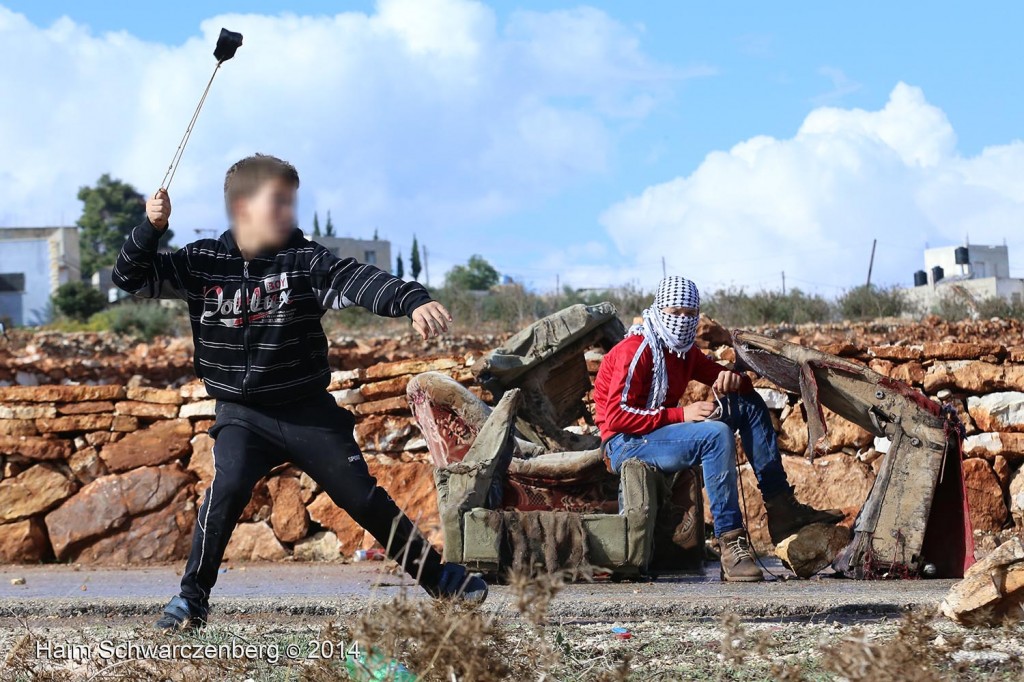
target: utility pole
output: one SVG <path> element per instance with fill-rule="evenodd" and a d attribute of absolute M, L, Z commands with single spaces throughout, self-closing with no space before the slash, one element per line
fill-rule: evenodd
<path fill-rule="evenodd" d="M 427 247 L 424 245 L 423 249 L 424 269 L 425 279 L 426 285 L 428 288 L 430 284 L 429 271 L 429 256 Z"/>
<path fill-rule="evenodd" d="M 785 296 L 786 294 L 786 277 L 784 269 L 781 273 L 782 283 L 782 295 Z"/>
<path fill-rule="evenodd" d="M 871 253 L 867 277 L 866 288 L 870 288 L 871 284 L 871 280 L 873 267 L 877 243 L 877 239 L 874 238 Z"/>
<path fill-rule="evenodd" d="M 664 256 L 662 256 L 661 259 L 662 268 L 663 274 L 663 278 L 667 277 L 666 261 Z"/>
<path fill-rule="evenodd" d="M 559 295 L 560 291 L 560 274 L 556 274 L 556 281 L 555 294 L 556 298 Z"/>

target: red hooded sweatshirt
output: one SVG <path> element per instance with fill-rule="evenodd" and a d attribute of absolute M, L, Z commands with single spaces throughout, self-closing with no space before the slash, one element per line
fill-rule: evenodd
<path fill-rule="evenodd" d="M 707 357 L 695 345 L 682 357 L 663 349 L 669 381 L 665 403 L 652 411 L 646 407 L 652 379 L 652 357 L 650 348 L 646 347 L 634 366 L 633 362 L 638 348 L 645 338 L 640 335 L 629 335 L 609 351 L 603 358 L 594 386 L 595 417 L 603 442 L 619 433 L 644 435 L 666 425 L 684 421 L 683 410 L 679 403 L 691 379 L 707 385 L 713 384 L 718 375 L 727 369 Z M 742 393 L 754 390 L 749 377 L 743 375 Z"/>

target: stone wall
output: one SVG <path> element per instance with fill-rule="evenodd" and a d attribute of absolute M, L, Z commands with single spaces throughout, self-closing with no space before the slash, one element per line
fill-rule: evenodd
<path fill-rule="evenodd" d="M 208 397 L 201 382 L 192 381 L 173 389 L 132 384 L 0 386 L 0 564 L 51 560 L 118 565 L 176 560 L 185 556 L 199 503 L 213 476 L 212 439 L 207 432 L 213 422 L 215 401 Z M 445 372 L 469 384 L 471 356 L 383 362 L 368 368 L 333 372 L 330 390 L 339 403 L 357 415 L 356 436 L 372 472 L 434 541 L 440 538 L 431 467 L 427 462 L 425 444 L 413 423 L 403 393 L 411 375 L 430 370 Z M 226 554 L 233 560 L 336 559 L 374 543 L 308 476 L 286 464 L 258 483 Z"/>
<path fill-rule="evenodd" d="M 212 476 L 211 439 L 213 404 L 200 383 L 190 379 L 189 343 L 176 339 L 134 346 L 106 335 L 47 335 L 29 338 L 16 348 L 0 348 L 0 562 L 62 561 L 119 564 L 180 560 L 185 555 L 200 500 Z M 1020 528 L 1024 506 L 1024 335 L 1021 323 L 994 321 L 950 324 L 932 320 L 913 325 L 895 321 L 854 325 L 812 326 L 767 330 L 784 338 L 858 360 L 958 408 L 967 430 L 964 467 L 981 554 Z M 409 336 L 397 339 L 339 339 L 332 342 L 332 394 L 357 416 L 356 435 L 374 475 L 436 543 L 440 541 L 431 470 L 424 443 L 410 416 L 403 392 L 410 377 L 424 370 L 444 371 L 471 386 L 470 364 L 498 340 L 487 337 L 454 337 L 443 347 L 425 345 Z M 303 473 L 284 465 L 258 484 L 228 551 L 229 559 L 336 559 L 373 544 L 371 540 Z M 803 455 L 807 442 L 805 414 L 799 400 L 758 379 L 778 428 L 785 465 L 801 499 L 821 507 L 841 507 L 853 518 L 870 489 L 885 443 L 834 415 L 827 415 L 831 439 L 830 453 L 809 463 Z M 750 467 L 744 463 L 742 479 L 749 525 L 758 544 L 767 545 L 763 508 Z M 724 363 L 734 360 L 725 330 L 704 322 L 700 346 Z M 600 365 L 600 354 L 591 351 L 587 362 L 592 374 Z M 686 400 L 706 398 L 704 388 L 694 385 Z"/>

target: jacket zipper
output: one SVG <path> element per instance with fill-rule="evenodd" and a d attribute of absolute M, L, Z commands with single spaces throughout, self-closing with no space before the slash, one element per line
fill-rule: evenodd
<path fill-rule="evenodd" d="M 243 400 L 247 398 L 247 385 L 251 370 L 250 344 L 249 335 L 250 326 L 248 305 L 249 301 L 249 291 L 248 287 L 249 269 L 249 261 L 243 261 L 243 270 L 242 291 L 243 295 L 242 306 L 243 336 L 243 342 L 245 354 L 245 371 L 243 376 L 242 389 L 242 394 Z"/>

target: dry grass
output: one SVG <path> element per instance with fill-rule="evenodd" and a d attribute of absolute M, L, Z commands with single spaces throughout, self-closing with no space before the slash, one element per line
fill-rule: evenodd
<path fill-rule="evenodd" d="M 415 601 L 399 597 L 364 615 L 353 629 L 353 638 L 364 646 L 380 652 L 387 658 L 401 660 L 425 682 L 455 680 L 470 682 L 489 682 L 526 680 L 567 679 L 561 633 L 549 631 L 548 607 L 565 582 L 561 574 L 540 574 L 535 576 L 513 575 L 509 577 L 513 600 L 523 632 L 517 636 L 493 614 L 462 605 L 441 601 Z M 626 680 L 629 674 L 628 658 L 609 662 L 590 661 L 588 680 Z"/>
<path fill-rule="evenodd" d="M 966 629 L 926 612 L 917 611 L 896 622 L 875 620 L 853 625 L 832 622 L 746 621 L 732 614 L 717 623 L 701 621 L 557 622 L 549 618 L 549 606 L 563 585 L 560 575 L 531 577 L 512 576 L 505 608 L 483 610 L 403 596 L 376 604 L 350 623 L 273 622 L 262 614 L 235 623 L 213 624 L 202 632 L 167 636 L 152 632 L 146 623 L 108 625 L 105 620 L 81 625 L 56 621 L 19 622 L 0 629 L 0 652 L 6 652 L 0 680 L 50 681 L 113 680 L 172 680 L 176 682 L 231 680 L 317 682 L 362 679 L 343 649 L 318 659 L 272 661 L 221 657 L 195 662 L 187 660 L 64 661 L 35 655 L 38 642 L 95 643 L 107 638 L 145 643 L 219 644 L 231 641 L 272 644 L 282 650 L 290 644 L 303 645 L 309 641 L 359 642 L 364 652 L 370 647 L 382 660 L 400 660 L 423 681 L 566 680 L 703 680 L 815 682 L 822 680 L 876 681 L 1013 680 L 1024 679 L 1024 627 Z M 613 624 L 629 628 L 633 638 L 621 641 L 611 633 Z"/>

